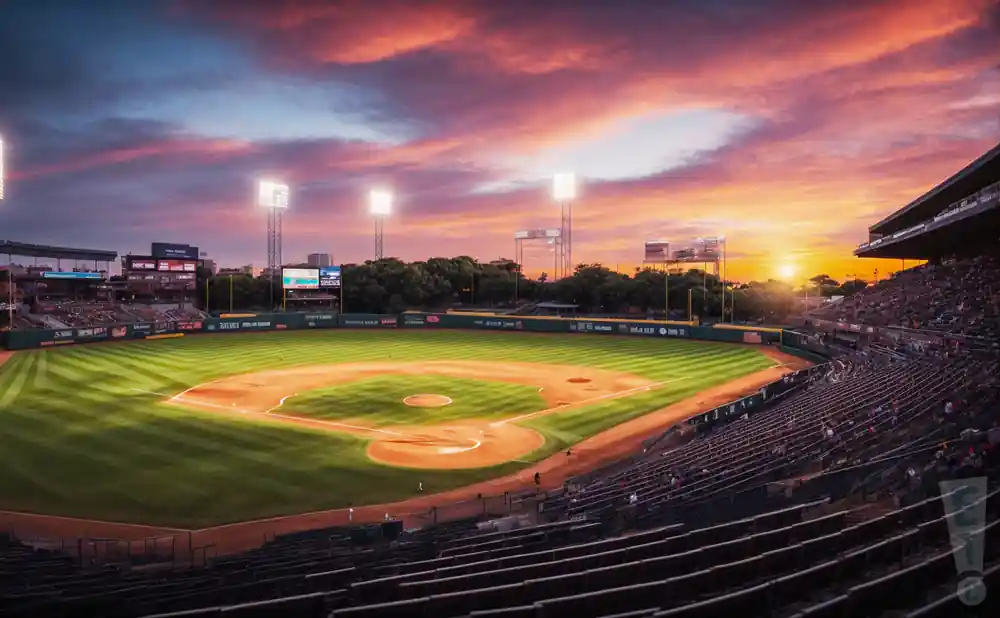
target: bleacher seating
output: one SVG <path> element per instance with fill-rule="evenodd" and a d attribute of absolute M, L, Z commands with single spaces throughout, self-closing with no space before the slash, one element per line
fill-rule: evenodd
<path fill-rule="evenodd" d="M 897 326 L 932 330 L 995 341 L 1000 340 L 1000 259 L 986 255 L 970 259 L 950 261 L 935 265 L 929 264 L 902 271 L 837 303 L 812 312 L 814 317 L 877 326 Z"/>
<path fill-rule="evenodd" d="M 86 301 L 46 300 L 37 302 L 34 312 L 26 314 L 15 324 L 15 328 L 35 328 L 39 327 L 59 329 L 77 327 L 81 328 L 139 322 L 161 322 L 204 319 L 205 313 L 189 305 L 182 307 L 175 305 L 132 303 L 121 303 L 110 301 Z"/>

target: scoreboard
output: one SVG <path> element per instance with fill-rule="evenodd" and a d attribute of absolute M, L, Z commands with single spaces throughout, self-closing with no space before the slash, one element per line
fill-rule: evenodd
<path fill-rule="evenodd" d="M 123 274 L 129 288 L 136 290 L 151 291 L 168 290 L 181 291 L 194 289 L 197 275 L 198 260 L 186 259 L 160 259 L 149 256 L 125 256 L 123 262 Z"/>

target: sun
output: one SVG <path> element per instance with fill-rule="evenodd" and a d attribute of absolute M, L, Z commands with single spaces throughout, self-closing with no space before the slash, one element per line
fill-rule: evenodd
<path fill-rule="evenodd" d="M 796 275 L 797 270 L 794 264 L 784 264 L 779 267 L 779 274 L 781 278 L 786 280 L 791 279 Z"/>

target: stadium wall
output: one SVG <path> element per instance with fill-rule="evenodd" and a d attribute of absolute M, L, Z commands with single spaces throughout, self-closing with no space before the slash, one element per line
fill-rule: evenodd
<path fill-rule="evenodd" d="M 639 321 L 545 317 L 508 317 L 486 314 L 408 313 L 397 316 L 369 314 L 316 313 L 243 314 L 182 321 L 146 322 L 80 328 L 20 330 L 8 332 L 3 345 L 10 350 L 22 350 L 74 344 L 142 339 L 174 338 L 197 334 L 340 328 L 466 329 L 576 334 L 617 335 L 690 339 L 752 344 L 781 344 L 782 331 L 778 329 L 743 327 L 708 327 L 686 322 Z"/>

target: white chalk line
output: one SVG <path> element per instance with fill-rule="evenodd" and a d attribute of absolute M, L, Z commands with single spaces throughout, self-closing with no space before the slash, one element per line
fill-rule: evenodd
<path fill-rule="evenodd" d="M 477 440 L 472 440 L 475 444 L 473 446 L 464 448 L 458 447 L 438 447 L 438 454 L 456 454 L 470 451 L 475 449 L 481 446 L 481 442 Z"/>
<path fill-rule="evenodd" d="M 525 414 L 491 423 L 489 427 L 498 427 L 505 424 L 527 419 L 532 417 L 586 404 L 608 399 L 615 398 L 641 391 L 648 391 L 661 386 L 687 379 L 687 377 L 682 377 L 641 386 L 574 402 L 567 405 L 563 405 Z"/>
<path fill-rule="evenodd" d="M 275 410 L 283 406 L 287 399 L 298 395 L 298 393 L 292 393 L 294 394 L 283 396 L 279 401 L 279 403 L 266 411 L 265 410 L 265 414 L 270 414 Z"/>

